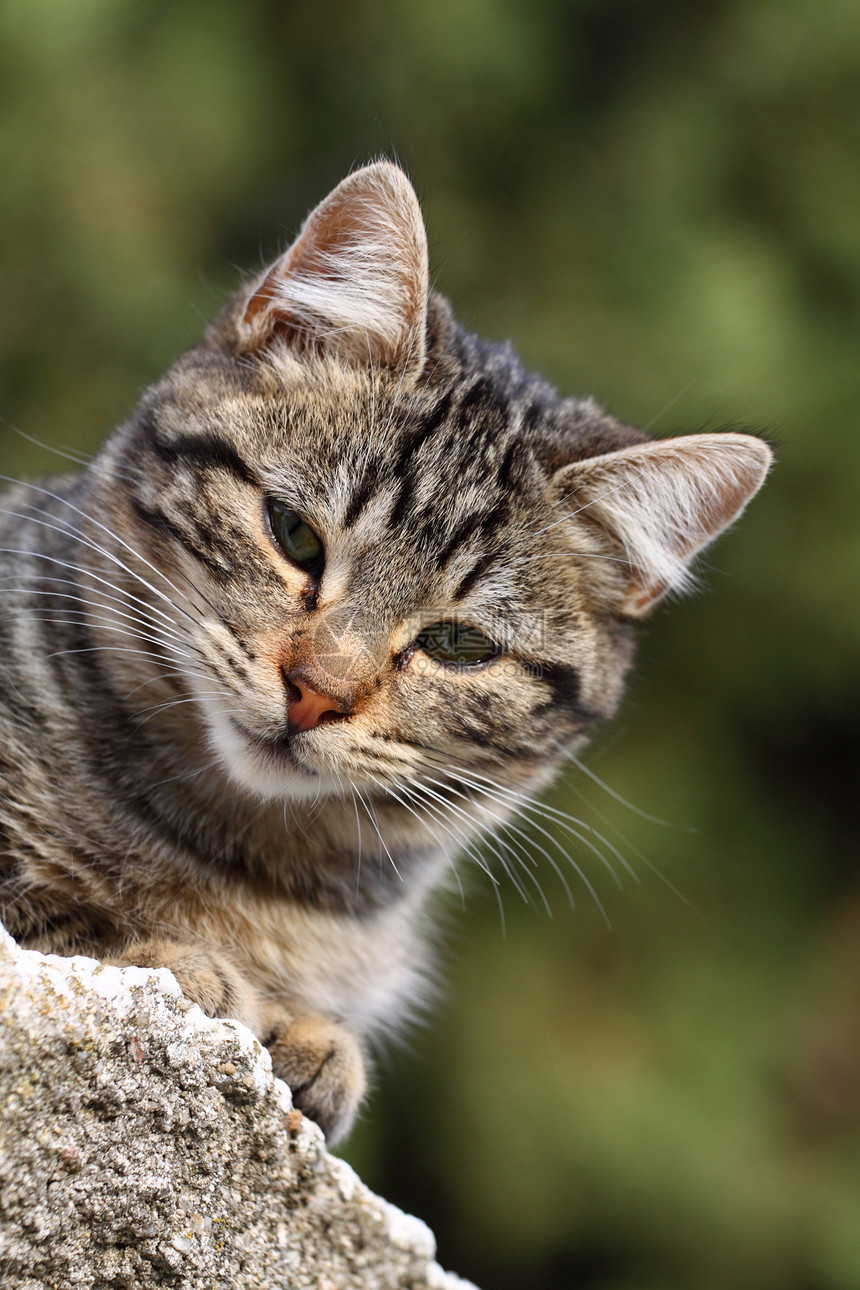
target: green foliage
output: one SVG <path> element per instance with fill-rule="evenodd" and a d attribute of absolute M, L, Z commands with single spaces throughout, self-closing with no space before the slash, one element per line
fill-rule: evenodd
<path fill-rule="evenodd" d="M 603 831 L 642 878 L 618 889 L 587 848 L 574 850 L 614 923 L 609 933 L 580 881 L 573 914 L 549 868 L 543 875 L 555 918 L 505 892 L 506 938 L 486 892 L 450 920 L 450 1000 L 411 1056 L 392 1059 L 350 1152 L 373 1183 L 436 1224 L 443 1259 L 489 1287 L 599 1287 L 608 1290 L 850 1290 L 860 1284 L 860 937 L 860 893 L 856 876 L 860 532 L 856 520 L 860 386 L 860 115 L 860 8 L 850 0 L 651 0 L 445 0 L 429 5 L 206 0 L 37 0 L 0 9 L 0 288 L 0 416 L 51 444 L 91 450 L 174 353 L 190 342 L 245 269 L 286 241 L 309 207 L 358 160 L 393 152 L 410 168 L 425 201 L 437 282 L 478 331 L 512 340 L 567 392 L 594 393 L 619 415 L 664 432 L 740 422 L 759 426 L 777 441 L 779 468 L 743 523 L 711 556 L 704 595 L 656 616 L 622 717 L 587 762 L 614 790 L 671 823 L 660 827 L 631 812 L 581 772 L 571 771 L 551 799 Z M 4 430 L 4 473 L 55 469 L 54 459 Z M 694 911 L 662 883 L 641 852 L 684 892 Z"/>

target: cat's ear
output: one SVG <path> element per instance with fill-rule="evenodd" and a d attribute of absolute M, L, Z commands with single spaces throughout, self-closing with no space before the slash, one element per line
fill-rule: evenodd
<path fill-rule="evenodd" d="M 554 482 L 570 515 L 603 527 L 623 562 L 625 581 L 615 608 L 617 612 L 634 617 L 644 616 L 666 592 L 687 590 L 693 580 L 689 569 L 694 556 L 737 518 L 763 482 L 772 460 L 772 451 L 761 439 L 737 433 L 713 433 L 642 443 L 568 465 L 557 472 Z"/>
<path fill-rule="evenodd" d="M 426 233 L 416 193 L 402 171 L 390 162 L 378 162 L 354 172 L 341 182 L 307 218 L 295 242 L 253 287 L 241 321 L 243 348 L 257 352 L 284 343 L 298 356 L 323 352 L 351 364 L 392 367 L 416 376 L 424 362 L 429 277 Z"/>

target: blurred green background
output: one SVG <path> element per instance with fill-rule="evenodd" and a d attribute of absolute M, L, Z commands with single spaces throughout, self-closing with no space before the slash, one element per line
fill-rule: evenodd
<path fill-rule="evenodd" d="M 617 891 L 594 858 L 579 854 L 613 921 L 609 932 L 585 892 L 572 913 L 551 871 L 544 876 L 554 918 L 505 892 L 506 937 L 485 882 L 444 918 L 448 989 L 431 1027 L 383 1061 L 375 1094 L 346 1153 L 370 1184 L 435 1226 L 440 1260 L 488 1289 L 586 1287 L 602 1290 L 852 1290 L 860 1286 L 860 889 L 857 864 L 860 404 L 860 8 L 855 0 L 436 0 L 436 4 L 195 0 L 29 0 L 0 7 L 0 416 L 56 446 L 91 450 L 247 271 L 283 245 L 311 206 L 356 163 L 386 152 L 408 166 L 425 204 L 436 281 L 475 330 L 512 341 L 566 393 L 593 394 L 619 416 L 667 433 L 740 423 L 761 428 L 778 442 L 779 468 L 740 526 L 709 555 L 705 593 L 659 612 L 645 630 L 639 665 L 621 718 L 598 738 L 587 763 L 613 790 L 669 825 L 646 821 L 581 773 L 567 773 L 550 800 L 603 829 L 642 877 Z M 3 471 L 15 475 L 55 468 L 55 461 L 3 426 Z M 680 901 L 642 856 L 685 893 Z"/>

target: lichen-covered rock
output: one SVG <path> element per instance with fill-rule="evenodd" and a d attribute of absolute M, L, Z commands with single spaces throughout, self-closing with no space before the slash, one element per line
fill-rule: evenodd
<path fill-rule="evenodd" d="M 467 1290 L 467 1283 L 442 1271 L 434 1260 L 434 1238 L 427 1227 L 369 1192 L 346 1163 L 328 1155 L 320 1130 L 292 1106 L 288 1087 L 272 1076 L 269 1055 L 242 1024 L 210 1019 L 184 998 L 170 972 L 107 966 L 83 957 L 67 959 L 24 951 L 0 928 L 0 1285 L 11 1290 L 130 1290 L 160 1285 L 185 1290 L 346 1290 L 350 1287 L 407 1290 Z"/>

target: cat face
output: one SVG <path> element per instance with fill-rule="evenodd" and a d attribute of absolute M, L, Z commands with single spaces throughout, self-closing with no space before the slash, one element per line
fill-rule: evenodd
<path fill-rule="evenodd" d="M 739 434 L 705 435 L 656 443 L 604 416 L 591 402 L 561 401 L 543 382 L 525 373 L 509 347 L 492 347 L 462 332 L 442 299 L 428 292 L 426 240 L 416 197 L 399 169 L 379 163 L 349 177 L 310 217 L 293 247 L 257 282 L 239 296 L 202 340 L 149 395 L 140 413 L 112 446 L 115 463 L 132 482 L 121 502 L 136 545 L 184 591 L 188 658 L 175 660 L 215 754 L 234 783 L 261 797 L 308 796 L 398 783 L 418 766 L 506 768 L 509 778 L 534 778 L 582 741 L 594 720 L 614 711 L 632 652 L 632 623 L 669 590 L 684 585 L 690 558 L 737 514 L 764 478 L 770 454 L 762 442 Z"/>

